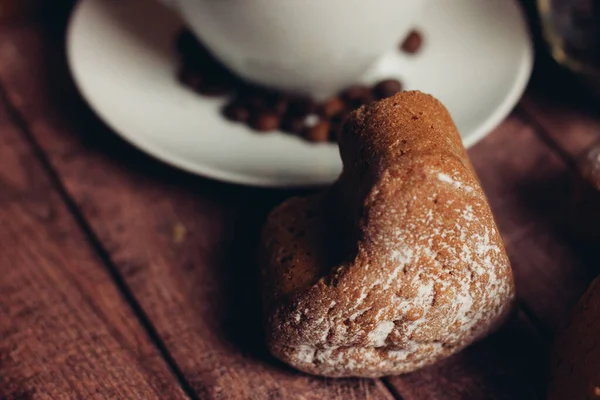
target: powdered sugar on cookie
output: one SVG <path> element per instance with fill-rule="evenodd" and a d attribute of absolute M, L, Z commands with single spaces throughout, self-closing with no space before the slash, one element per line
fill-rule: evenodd
<path fill-rule="evenodd" d="M 331 192 L 302 199 L 293 199 L 284 204 L 290 223 L 301 224 L 297 216 L 313 214 L 312 210 L 327 210 L 320 215 L 322 225 L 305 233 L 315 235 L 307 242 L 288 235 L 289 227 L 279 219 L 270 221 L 265 230 L 269 245 L 264 251 L 272 261 L 274 254 L 289 252 L 295 256 L 286 264 L 267 262 L 265 275 L 271 274 L 281 283 L 263 288 L 268 293 L 280 293 L 267 305 L 269 344 L 274 355 L 301 370 L 327 376 L 360 376 L 371 377 L 408 372 L 453 354 L 496 327 L 507 314 L 514 297 L 514 287 L 509 262 L 485 197 L 473 173 L 457 132 L 446 110 L 434 98 L 410 91 L 378 103 L 353 115 L 341 138 L 341 153 L 345 168 L 341 178 Z M 343 243 L 337 265 L 317 264 L 328 257 L 316 258 L 312 254 L 328 254 L 334 236 L 356 241 Z"/>

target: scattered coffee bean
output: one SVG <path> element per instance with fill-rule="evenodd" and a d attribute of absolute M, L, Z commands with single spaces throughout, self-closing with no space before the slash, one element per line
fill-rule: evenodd
<path fill-rule="evenodd" d="M 409 54 L 413 54 L 417 53 L 420 49 L 423 41 L 422 36 L 418 31 L 412 30 L 404 40 L 401 45 L 401 49 L 405 52 Z"/>
<path fill-rule="evenodd" d="M 311 127 L 308 127 L 305 129 L 304 136 L 307 140 L 314 142 L 323 142 L 327 141 L 329 137 L 330 127 L 330 122 L 323 120 L 321 120 Z"/>
<path fill-rule="evenodd" d="M 286 116 L 283 120 L 281 125 L 281 129 L 285 132 L 297 135 L 301 135 L 305 127 L 304 117 Z"/>
<path fill-rule="evenodd" d="M 331 98 L 327 100 L 318 107 L 318 114 L 322 117 L 326 118 L 330 118 L 334 116 L 343 112 L 345 108 L 345 104 L 340 98 L 336 96 Z"/>
<path fill-rule="evenodd" d="M 354 103 L 352 103 L 352 109 L 356 109 L 364 105 L 368 105 L 374 102 L 375 100 L 375 98 L 371 92 L 369 95 L 362 98 Z"/>
<path fill-rule="evenodd" d="M 363 99 L 363 98 L 371 96 L 371 91 L 369 87 L 364 85 L 353 85 L 348 88 L 342 92 L 342 98 L 347 101 L 354 101 Z"/>
<path fill-rule="evenodd" d="M 342 97 L 349 109 L 354 109 L 358 108 L 363 105 L 369 104 L 374 101 L 374 97 L 370 88 L 366 86 L 362 85 L 354 85 L 349 88 L 342 93 Z"/>
<path fill-rule="evenodd" d="M 388 80 L 383 80 L 379 82 L 374 86 L 373 91 L 375 95 L 378 99 L 382 99 L 390 97 L 402 90 L 402 84 L 398 80 L 394 79 L 386 79 Z"/>
<path fill-rule="evenodd" d="M 228 119 L 233 121 L 245 123 L 249 120 L 250 114 L 249 110 L 242 104 L 237 102 L 232 102 L 227 105 L 223 110 L 223 115 Z"/>
<path fill-rule="evenodd" d="M 272 106 L 273 100 L 275 95 L 271 92 L 267 90 L 260 87 L 254 85 L 250 86 L 246 85 L 240 91 L 238 95 L 242 100 L 246 104 L 254 110 L 272 111 Z"/>
<path fill-rule="evenodd" d="M 278 95 L 272 102 L 270 109 L 275 113 L 280 116 L 282 116 L 287 113 L 286 112 L 288 108 L 288 99 L 283 95 Z"/>
<path fill-rule="evenodd" d="M 346 117 L 352 110 L 382 98 L 389 97 L 402 89 L 400 82 L 390 79 L 382 81 L 372 88 L 361 84 L 351 86 L 340 94 L 318 104 L 311 98 L 294 94 L 280 92 L 243 81 L 231 72 L 212 56 L 210 52 L 200 44 L 193 34 L 186 31 L 179 36 L 176 45 L 181 57 L 182 66 L 178 76 L 183 85 L 198 93 L 208 96 L 222 96 L 231 94 L 231 99 L 222 110 L 223 116 L 229 120 L 244 123 L 256 131 L 265 132 L 281 129 L 285 132 L 303 137 L 307 140 L 315 142 L 335 141 Z"/>
<path fill-rule="evenodd" d="M 368 105 L 377 100 L 371 91 L 370 96 L 364 98 L 362 104 L 360 105 Z"/>
<path fill-rule="evenodd" d="M 260 112 L 254 115 L 250 118 L 250 127 L 255 130 L 261 132 L 268 132 L 277 130 L 279 128 L 280 120 L 279 116 L 271 112 L 263 111 L 265 112 Z"/>

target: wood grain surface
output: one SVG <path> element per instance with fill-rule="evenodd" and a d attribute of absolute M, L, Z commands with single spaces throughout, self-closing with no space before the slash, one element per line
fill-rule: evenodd
<path fill-rule="evenodd" d="M 540 398 L 543 389 L 545 365 L 544 342 L 534 333 L 534 329 L 523 315 L 515 315 L 501 330 L 483 341 L 476 343 L 462 352 L 429 368 L 403 376 L 390 378 L 403 400 L 419 400 L 426 399 L 437 400 L 454 399 L 469 400 L 474 399 L 501 400 L 533 399 Z"/>
<path fill-rule="evenodd" d="M 490 203 L 513 265 L 520 309 L 500 331 L 439 364 L 410 374 L 381 380 L 324 379 L 295 372 L 269 356 L 262 341 L 254 253 L 258 233 L 267 212 L 291 192 L 261 190 L 221 184 L 173 170 L 136 151 L 109 131 L 86 107 L 69 79 L 62 48 L 64 20 L 36 21 L 0 29 L 0 103 L 8 108 L 0 113 L 0 144 L 9 141 L 0 150 L 0 203 L 9 202 L 10 208 L 1 207 L 0 271 L 8 276 L 0 282 L 0 396 L 43 398 L 40 393 L 57 393 L 54 398 L 89 397 L 99 389 L 98 397 L 141 398 L 258 399 L 535 399 L 544 396 L 545 353 L 555 331 L 599 268 L 591 232 L 596 196 L 578 176 L 573 159 L 598 138 L 599 118 L 589 110 L 578 111 L 537 89 L 536 81 L 521 105 L 501 126 L 469 152 Z M 13 196 L 22 186 L 38 200 Z M 43 220 L 48 207 L 53 210 L 51 222 Z M 22 313 L 24 307 L 42 311 Z"/>
<path fill-rule="evenodd" d="M 10 122 L 4 106 L 0 104 L 0 399 L 142 398 L 146 399 L 185 398 L 180 387 L 117 287 L 105 266 L 86 241 L 78 226 L 29 146 L 20 133 Z"/>

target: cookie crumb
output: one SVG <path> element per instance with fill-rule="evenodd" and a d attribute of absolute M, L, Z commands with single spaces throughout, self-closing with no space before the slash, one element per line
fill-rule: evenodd
<path fill-rule="evenodd" d="M 172 237 L 175 244 L 179 244 L 183 242 L 184 241 L 187 234 L 187 229 L 183 224 L 178 222 L 173 227 L 173 233 Z"/>

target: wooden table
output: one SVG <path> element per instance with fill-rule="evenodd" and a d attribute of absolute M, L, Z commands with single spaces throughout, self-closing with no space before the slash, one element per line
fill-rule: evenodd
<path fill-rule="evenodd" d="M 46 21 L 32 20 L 0 28 L 0 399 L 364 399 L 534 399 L 544 394 L 546 350 L 570 309 L 599 269 L 600 252 L 592 251 L 600 242 L 594 228 L 600 227 L 597 196 L 579 176 L 574 161 L 585 148 L 600 138 L 600 118 L 580 94 L 541 54 L 530 90 L 505 122 L 469 152 L 489 199 L 512 261 L 518 292 L 518 313 L 501 331 L 437 365 L 407 375 L 380 379 L 324 379 L 295 372 L 268 356 L 262 338 L 253 251 L 260 226 L 269 209 L 291 193 L 230 186 L 189 175 L 164 166 L 124 143 L 100 122 L 80 99 L 69 77 L 62 49 L 66 13 Z"/>

